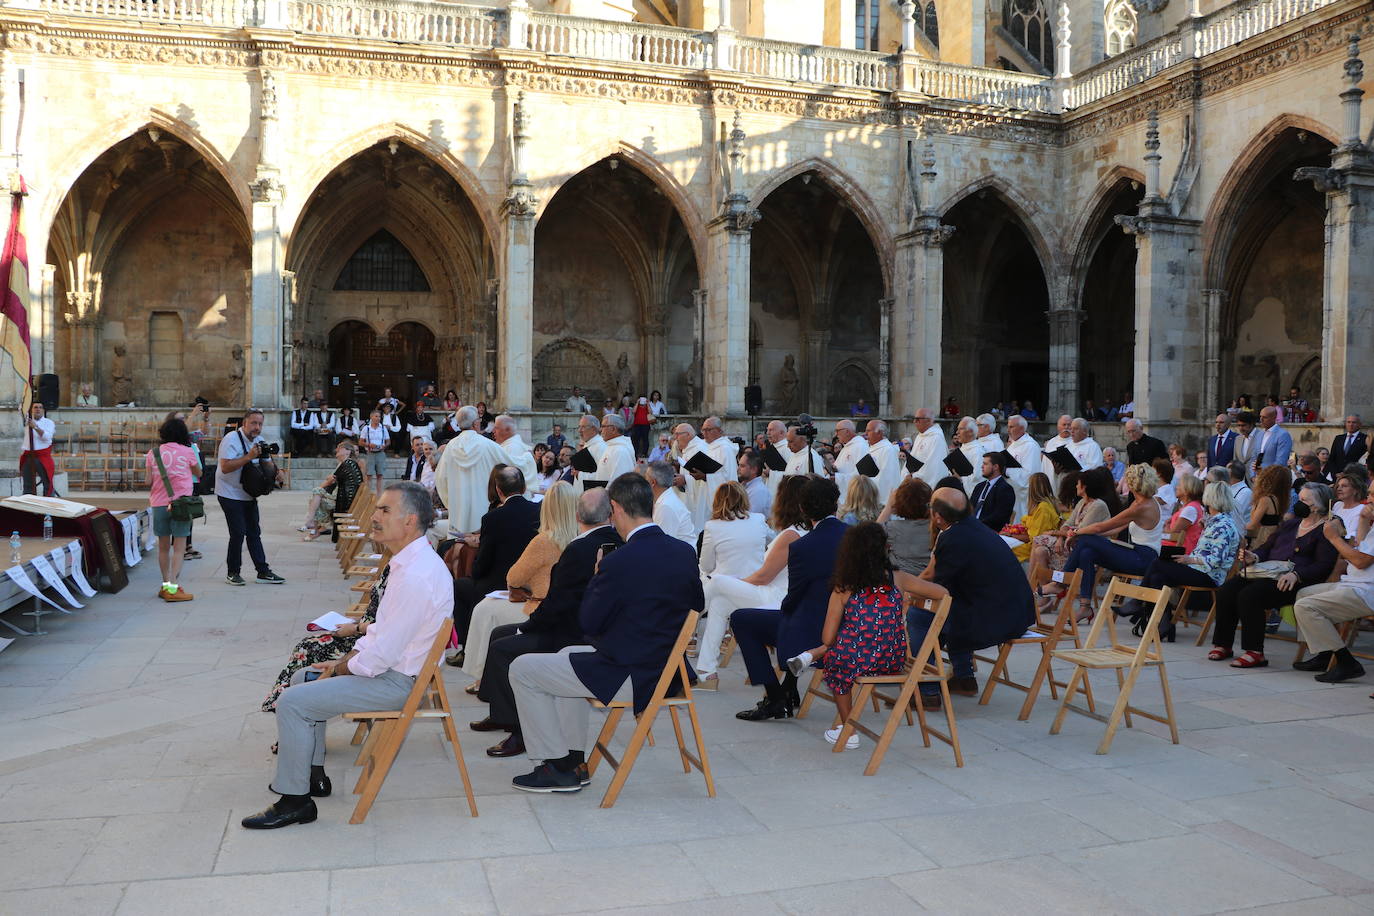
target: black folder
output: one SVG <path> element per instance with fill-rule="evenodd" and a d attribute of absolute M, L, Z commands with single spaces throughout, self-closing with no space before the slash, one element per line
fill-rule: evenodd
<path fill-rule="evenodd" d="M 954 474 L 963 477 L 970 476 L 975 470 L 965 454 L 957 448 L 950 451 L 943 460 L 944 465 Z"/>
<path fill-rule="evenodd" d="M 1051 452 L 1044 452 L 1056 469 L 1061 473 L 1081 470 L 1081 464 L 1065 446 L 1061 446 Z"/>
<path fill-rule="evenodd" d="M 787 462 L 777 450 L 774 445 L 770 443 L 764 450 L 761 456 L 764 463 L 767 468 L 776 472 L 780 472 L 786 470 Z"/>
<path fill-rule="evenodd" d="M 716 461 L 704 452 L 698 451 L 682 466 L 688 470 L 708 475 L 718 472 L 723 466 L 720 462 Z"/>
<path fill-rule="evenodd" d="M 607 485 L 606 481 L 598 479 L 588 479 L 583 482 L 584 489 L 591 489 L 603 487 Z"/>
<path fill-rule="evenodd" d="M 571 459 L 571 464 L 574 469 L 581 472 L 590 473 L 594 473 L 597 469 L 597 459 L 591 454 L 589 450 L 585 448 L 575 452 Z"/>
<path fill-rule="evenodd" d="M 871 455 L 866 454 L 856 462 L 856 469 L 858 473 L 866 477 L 872 478 L 878 476 L 880 472 L 878 465 Z"/>
<path fill-rule="evenodd" d="M 905 460 L 905 465 L 908 472 L 912 474 L 919 472 L 925 463 L 907 453 Z"/>
<path fill-rule="evenodd" d="M 1004 450 L 995 454 L 999 455 L 1003 462 L 1002 466 L 1004 470 L 1021 468 L 1022 466 L 1012 454 L 1008 450 Z"/>

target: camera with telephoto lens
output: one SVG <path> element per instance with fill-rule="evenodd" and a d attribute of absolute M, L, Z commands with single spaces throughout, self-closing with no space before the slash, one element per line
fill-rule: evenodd
<path fill-rule="evenodd" d="M 814 441 L 818 434 L 813 418 L 808 414 L 800 414 L 795 424 L 798 435 L 805 438 L 810 442 Z"/>
<path fill-rule="evenodd" d="M 262 451 L 260 457 L 279 454 L 281 449 L 279 443 L 263 441 L 258 443 Z"/>

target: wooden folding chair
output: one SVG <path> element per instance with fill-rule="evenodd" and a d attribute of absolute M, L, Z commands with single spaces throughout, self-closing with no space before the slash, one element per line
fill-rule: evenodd
<path fill-rule="evenodd" d="M 440 661 L 451 637 L 452 625 L 446 621 L 439 629 L 409 696 L 400 710 L 355 712 L 344 713 L 344 719 L 369 726 L 358 761 L 363 770 L 353 792 L 361 795 L 350 819 L 350 824 L 358 824 L 364 821 L 415 719 L 437 719 L 442 721 L 445 735 L 451 744 L 472 817 L 478 816 L 475 799 L 441 674 Z M 422 701 L 433 705 L 422 709 Z"/>
<path fill-rule="evenodd" d="M 1048 625 L 1040 618 L 1020 637 L 1000 644 L 996 659 L 975 654 L 974 658 L 992 665 L 978 705 L 987 705 L 997 685 L 1004 684 L 1027 694 L 1018 716 L 1018 722 L 1028 719 L 1038 698 L 1042 684 L 1048 679 L 1052 699 L 1058 699 L 1058 688 L 1067 686 L 1067 682 L 1055 680 L 1051 664 L 1052 652 L 1062 642 L 1071 640 L 1076 648 L 1081 648 L 1082 643 L 1074 611 L 1082 576 L 1082 570 L 1075 570 L 1065 582 L 1065 588 L 1058 600 L 1059 609 L 1054 620 Z M 1012 680 L 1007 670 L 1008 658 L 1012 649 L 1019 645 L 1037 645 L 1042 651 L 1042 657 L 1030 684 L 1021 684 Z M 1085 681 L 1086 694 L 1089 710 L 1096 712 L 1090 682 Z"/>
<path fill-rule="evenodd" d="M 1150 589 L 1113 580 L 1104 597 L 1082 648 L 1052 650 L 1052 656 L 1075 666 L 1049 734 L 1058 734 L 1069 709 L 1108 724 L 1096 754 L 1106 754 L 1123 717 L 1128 728 L 1132 727 L 1132 713 L 1169 725 L 1172 743 L 1179 744 L 1178 730 L 1159 637 L 1158 626 L 1168 608 L 1172 593 L 1170 588 Z M 1074 694 L 1084 691 L 1090 670 L 1115 670 L 1119 688 L 1118 696 L 1110 716 L 1104 717 L 1093 710 L 1072 705 Z M 1117 639 L 1113 608 L 1114 603 L 1127 598 L 1137 599 L 1153 606 L 1139 643 L 1133 647 L 1121 644 Z M 1158 670 L 1166 713 L 1164 718 L 1130 705 L 1130 697 L 1140 673 L 1147 666 Z M 1109 635 L 1109 644 L 1096 648 L 1104 627 Z"/>
<path fill-rule="evenodd" d="M 925 748 L 931 746 L 931 736 L 951 746 L 957 767 L 963 767 L 962 753 L 948 687 L 948 675 L 940 649 L 939 637 L 953 600 L 947 596 L 935 603 L 934 616 L 923 642 L 914 655 L 909 655 L 905 671 L 896 674 L 858 677 L 854 682 L 858 689 L 853 695 L 850 716 L 842 723 L 840 733 L 832 748 L 835 753 L 842 753 L 849 738 L 857 731 L 869 737 L 875 744 L 864 772 L 866 776 L 876 774 L 903 717 L 910 723 L 910 711 L 914 705 Z M 921 683 L 937 683 L 947 724 L 947 732 L 943 733 L 931 727 L 918 694 Z M 860 721 L 868 704 L 873 702 L 876 710 L 879 699 L 891 706 L 881 734 L 871 730 Z M 887 694 L 877 688 L 887 685 L 901 685 L 897 694 Z"/>
<path fill-rule="evenodd" d="M 588 764 L 589 775 L 595 773 L 601 759 L 605 758 L 615 772 L 599 806 L 607 809 L 614 805 L 650 732 L 651 727 L 658 713 L 664 708 L 668 708 L 685 774 L 694 767 L 703 773 L 709 798 L 717 796 L 708 757 L 694 703 L 685 660 L 686 647 L 695 630 L 701 612 L 691 611 L 687 616 L 647 706 L 636 718 L 636 725 L 620 761 L 610 753 L 609 743 L 624 712 L 633 708 L 633 700 L 615 701 L 604 704 L 594 698 L 588 698 L 592 708 L 608 710 L 606 720 L 596 739 Z M 693 755 L 687 750 L 678 714 L 678 707 L 686 707 L 698 753 Z M 675 679 L 680 680 L 680 696 L 668 697 L 667 693 Z"/>

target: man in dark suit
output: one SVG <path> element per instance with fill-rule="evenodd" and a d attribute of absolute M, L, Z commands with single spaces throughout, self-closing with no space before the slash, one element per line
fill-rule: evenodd
<path fill-rule="evenodd" d="M 984 480 L 975 487 L 972 496 L 973 516 L 995 532 L 1000 532 L 1011 520 L 1015 505 L 1015 491 L 1004 476 L 1007 456 L 1005 452 L 993 452 L 983 455 L 981 472 Z"/>
<path fill-rule="evenodd" d="M 577 519 L 581 533 L 567 545 L 551 571 L 547 596 L 524 622 L 495 628 L 492 634 L 477 699 L 490 704 L 488 716 L 470 726 L 475 731 L 510 731 L 504 740 L 487 750 L 489 757 L 508 757 L 524 753 L 525 747 L 509 676 L 509 667 L 517 657 L 530 653 L 553 653 L 566 647 L 584 643 L 579 616 L 580 605 L 588 584 L 595 572 L 598 556 L 605 544 L 622 545 L 621 537 L 609 523 L 610 506 L 606 488 L 593 488 L 578 498 Z"/>
<path fill-rule="evenodd" d="M 1227 466 L 1235 457 L 1236 433 L 1230 429 L 1231 417 L 1226 413 L 1221 413 L 1215 419 L 1215 434 L 1208 439 L 1207 454 L 1207 469 Z"/>
<path fill-rule="evenodd" d="M 427 460 L 423 448 L 424 436 L 413 436 L 411 440 L 412 452 L 408 457 L 403 479 L 419 483 Z"/>
<path fill-rule="evenodd" d="M 1327 467 L 1328 476 L 1334 477 L 1343 471 L 1350 464 L 1359 462 L 1368 452 L 1368 445 L 1366 435 L 1361 429 L 1361 417 L 1353 414 L 1346 417 L 1344 422 L 1345 432 L 1334 439 L 1329 450 L 1330 454 Z"/>
<path fill-rule="evenodd" d="M 1034 600 L 1026 576 L 1013 554 L 994 532 L 971 517 L 965 495 L 949 487 L 934 492 L 930 509 L 939 532 L 927 576 L 948 590 L 953 602 L 940 639 L 948 652 L 953 671 L 949 690 L 959 695 L 976 696 L 978 692 L 971 653 L 1023 635 L 1035 620 Z M 908 614 L 908 634 L 911 646 L 919 647 L 929 628 L 932 613 L 916 606 Z M 940 708 L 938 685 L 920 685 L 926 709 Z"/>
<path fill-rule="evenodd" d="M 582 788 L 590 708 L 585 698 L 594 697 L 604 703 L 632 697 L 636 715 L 646 707 L 689 613 L 705 605 L 695 550 L 652 524 L 653 494 L 648 481 L 636 473 L 624 473 L 606 487 L 611 507 L 611 522 L 624 541 L 624 546 L 602 557 L 582 599 L 578 619 L 587 644 L 568 647 L 555 654 L 524 654 L 511 664 L 509 674 L 524 740 L 536 769 L 511 781 L 515 788 L 532 792 L 576 792 Z"/>
<path fill-rule="evenodd" d="M 1160 440 L 1145 433 L 1140 422 L 1132 418 L 1123 423 L 1123 429 L 1128 440 L 1127 453 L 1129 465 L 1148 464 L 1158 458 L 1169 459 L 1165 444 Z"/>
<path fill-rule="evenodd" d="M 801 492 L 801 508 L 814 528 L 788 547 L 788 590 L 779 610 L 751 608 L 737 609 L 731 616 L 731 625 L 752 684 L 765 688 L 765 695 L 754 708 L 737 713 L 737 718 L 749 721 L 790 718 L 799 704 L 796 676 L 788 672 L 780 684 L 766 648 L 775 645 L 778 659 L 788 659 L 819 644 L 831 592 L 831 578 L 837 552 L 847 526 L 835 516 L 839 495 L 836 485 L 825 478 L 808 479 Z"/>
<path fill-rule="evenodd" d="M 454 616 L 458 642 L 465 645 L 473 608 L 488 592 L 506 588 L 506 575 L 538 531 L 540 506 L 523 498 L 526 486 L 523 473 L 515 466 L 506 466 L 496 472 L 495 481 L 500 504 L 483 516 L 480 525 L 477 551 L 469 577 L 454 579 Z M 464 654 L 461 650 L 446 660 L 449 665 L 461 666 Z"/>

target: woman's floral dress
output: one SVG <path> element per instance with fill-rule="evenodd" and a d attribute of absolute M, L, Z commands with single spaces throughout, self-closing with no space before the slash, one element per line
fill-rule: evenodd
<path fill-rule="evenodd" d="M 337 660 L 352 650 L 359 636 L 344 637 L 323 632 L 310 634 L 301 640 L 293 650 L 286 665 L 278 676 L 262 705 L 263 711 L 274 712 L 278 697 L 290 684 L 291 677 L 297 670 L 314 664 Z M 380 600 L 384 590 L 390 566 L 384 568 L 378 584 L 373 587 L 366 611 L 359 621 L 369 623 L 375 621 Z"/>
<path fill-rule="evenodd" d="M 893 584 L 859 590 L 852 593 L 845 605 L 835 645 L 823 657 L 825 683 L 836 693 L 849 693 L 856 678 L 861 676 L 894 674 L 902 672 L 907 655 L 906 629 L 903 618 L 901 593 Z"/>

